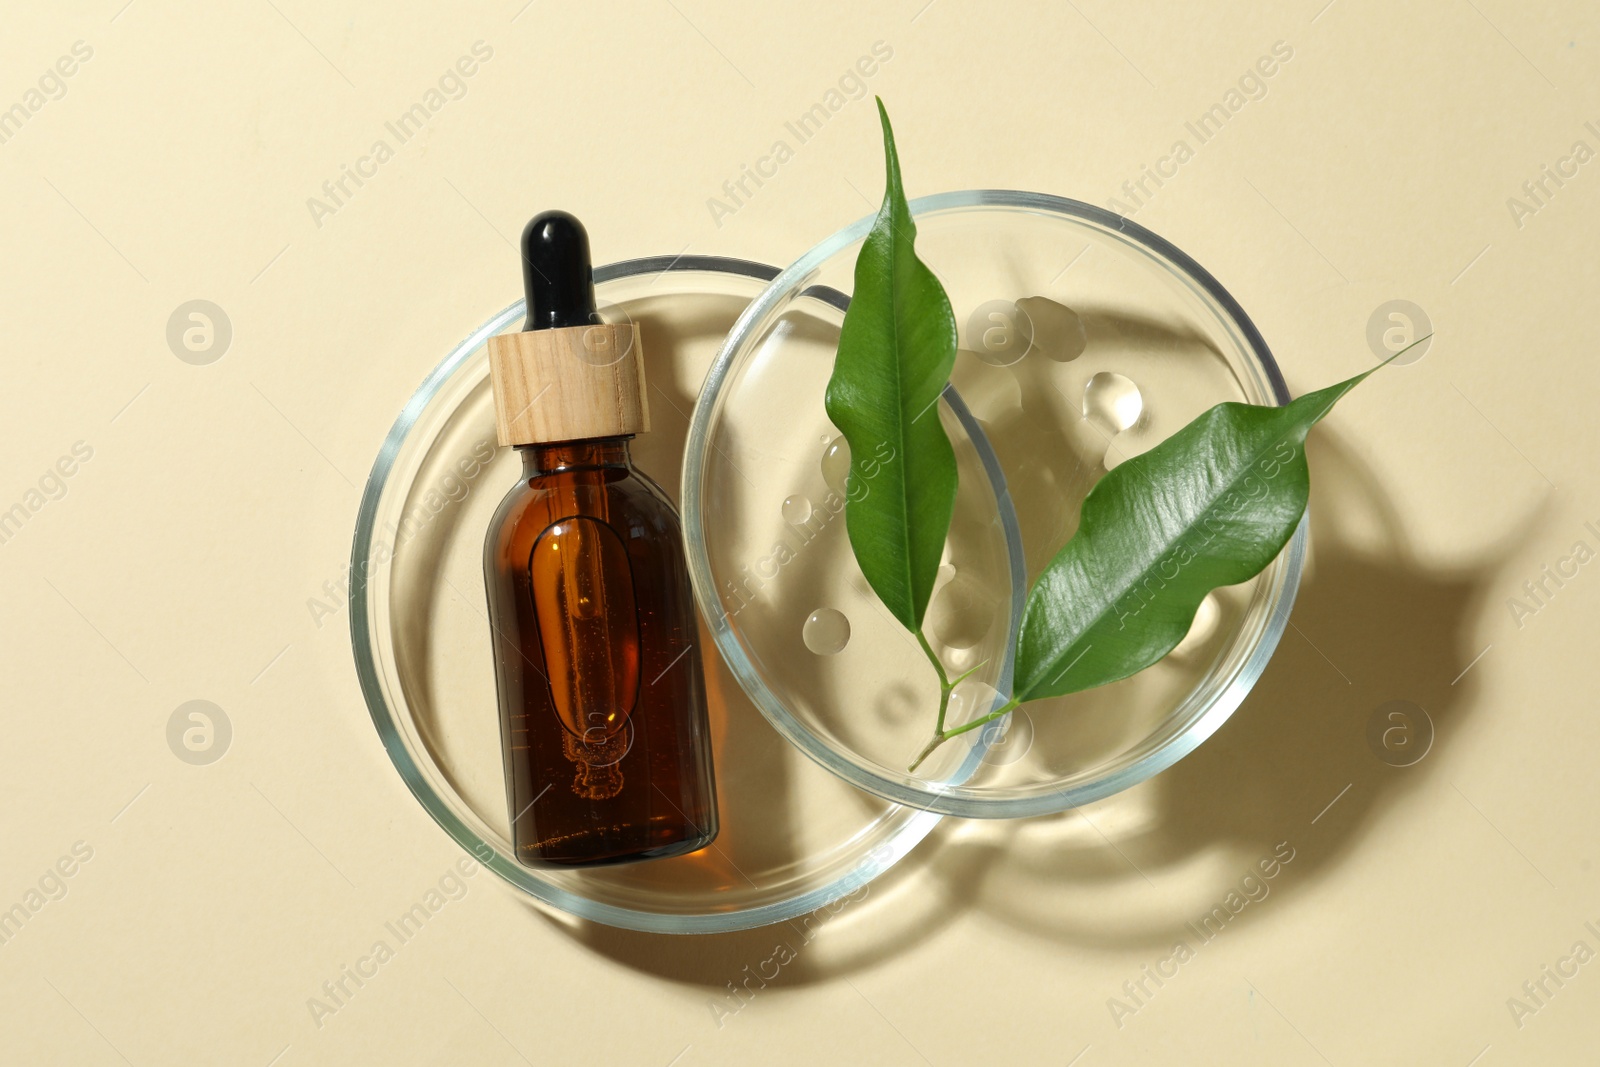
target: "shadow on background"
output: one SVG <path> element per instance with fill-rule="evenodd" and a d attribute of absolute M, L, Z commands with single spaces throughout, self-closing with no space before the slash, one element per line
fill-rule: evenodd
<path fill-rule="evenodd" d="M 640 934 L 550 918 L 595 951 L 656 977 L 706 987 L 709 1002 L 729 1003 L 727 984 L 740 985 L 784 944 L 797 951 L 773 984 L 791 986 L 837 978 L 905 951 L 971 908 L 1032 934 L 1086 946 L 1165 948 L 1189 934 L 1187 924 L 1216 906 L 1281 841 L 1296 851 L 1272 890 L 1322 876 L 1358 848 L 1367 831 L 1434 775 L 1438 752 L 1459 732 L 1475 687 L 1472 672 L 1455 681 L 1477 652 L 1471 632 L 1507 545 L 1469 567 L 1441 570 L 1414 560 L 1388 502 L 1363 464 L 1324 429 L 1309 444 L 1313 471 L 1312 560 L 1287 631 L 1265 674 L 1232 718 L 1192 754 L 1153 780 L 1085 809 L 1027 820 L 946 821 L 908 858 L 833 916 L 809 927 L 801 920 L 746 932 L 689 938 Z M 1425 709 L 1433 733 L 1426 756 L 1406 767 L 1385 762 L 1368 728 L 1381 704 L 1406 700 Z M 1398 743 L 1421 743 L 1415 731 Z"/>
<path fill-rule="evenodd" d="M 1167 949 L 1177 938 L 1194 939 L 1186 924 L 1208 914 L 1282 841 L 1295 851 L 1279 881 L 1293 885 L 1321 875 L 1358 848 L 1367 831 L 1434 775 L 1439 751 L 1449 746 L 1469 711 L 1476 678 L 1462 672 L 1480 651 L 1472 634 L 1491 581 L 1511 547 L 1503 545 L 1470 567 L 1443 570 L 1414 559 L 1391 508 L 1366 468 L 1325 429 L 1309 442 L 1313 481 L 1311 560 L 1286 632 L 1267 670 L 1235 714 L 1194 753 L 1143 785 L 1079 811 L 1014 823 L 945 825 L 927 867 L 950 885 L 952 898 L 1026 930 L 1076 944 Z M 1409 701 L 1427 714 L 1403 725 L 1378 709 L 1392 701 Z"/>

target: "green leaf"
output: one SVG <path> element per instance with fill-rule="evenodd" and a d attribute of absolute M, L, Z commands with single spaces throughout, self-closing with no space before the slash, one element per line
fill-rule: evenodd
<path fill-rule="evenodd" d="M 826 412 L 851 445 L 851 468 L 847 486 L 846 527 L 855 556 L 868 583 L 894 616 L 911 631 L 920 630 L 953 514 L 958 477 L 952 446 L 942 427 L 936 404 L 954 365 L 957 331 L 949 300 L 937 278 L 914 254 L 915 227 L 904 196 L 891 125 L 880 99 L 887 175 L 884 203 L 856 261 L 854 292 L 842 326 L 835 366 L 826 393 Z"/>
<path fill-rule="evenodd" d="M 1078 531 L 1038 578 L 1028 596 L 1017 650 L 1015 696 L 1017 703 L 1075 692 L 1120 680 L 1158 661 L 1183 639 L 1204 596 L 1213 589 L 1242 582 L 1260 573 L 1278 554 L 1303 516 L 1310 489 L 1304 446 L 1308 431 L 1369 372 L 1299 398 L 1284 408 L 1225 403 L 1212 408 L 1153 449 L 1113 468 L 1090 492 L 1083 503 Z"/>

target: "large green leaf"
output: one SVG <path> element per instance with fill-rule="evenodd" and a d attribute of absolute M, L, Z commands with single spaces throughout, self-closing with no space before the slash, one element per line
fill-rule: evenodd
<path fill-rule="evenodd" d="M 826 412 L 851 445 L 851 469 L 847 488 L 846 527 L 853 551 L 868 583 L 891 612 L 908 630 L 919 631 L 932 590 L 954 507 L 958 476 L 953 452 L 936 407 L 955 361 L 956 329 L 950 303 L 940 283 L 914 252 L 915 229 L 903 191 L 892 129 L 880 100 L 887 178 L 883 205 L 856 261 L 854 292 L 842 326 L 834 370 L 826 391 Z"/>
<path fill-rule="evenodd" d="M 1231 403 L 1218 404 L 1153 449 L 1116 466 L 1093 489 L 1083 502 L 1078 530 L 1030 589 L 1018 644 L 1014 693 L 1017 703 L 1079 691 L 1122 679 L 1158 661 L 1183 639 L 1204 596 L 1213 589 L 1242 582 L 1258 574 L 1277 556 L 1303 516 L 1310 488 L 1304 448 L 1307 432 L 1369 372 L 1299 398 L 1284 408 Z"/>

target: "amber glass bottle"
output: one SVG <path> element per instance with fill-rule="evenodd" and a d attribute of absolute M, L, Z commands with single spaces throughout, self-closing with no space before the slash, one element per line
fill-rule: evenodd
<path fill-rule="evenodd" d="M 661 488 L 631 464 L 629 440 L 649 428 L 639 341 L 632 327 L 602 325 L 595 314 L 586 236 L 575 218 L 548 212 L 531 221 L 522 242 L 529 297 L 529 332 L 494 338 L 490 353 L 500 437 L 522 453 L 523 477 L 501 504 L 485 539 L 485 574 L 495 658 L 509 815 L 517 858 L 527 865 L 597 865 L 687 853 L 711 843 L 718 826 L 696 627 L 678 516 Z"/>

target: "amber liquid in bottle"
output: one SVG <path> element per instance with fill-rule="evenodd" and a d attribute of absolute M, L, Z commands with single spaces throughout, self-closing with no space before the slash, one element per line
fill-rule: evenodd
<path fill-rule="evenodd" d="M 516 857 L 525 864 L 587 866 L 682 854 L 704 847 L 717 835 L 718 823 L 697 632 L 677 512 L 660 487 L 631 464 L 628 436 L 522 446 L 523 479 L 502 502 L 485 541 L 485 573 L 495 657 L 508 805 Z"/>

